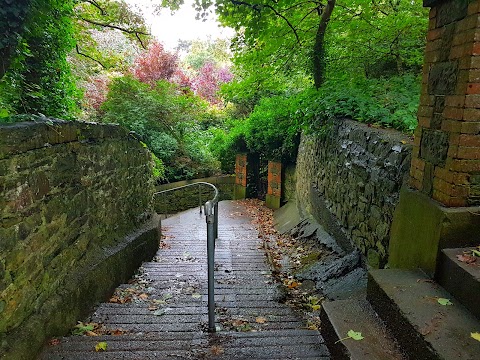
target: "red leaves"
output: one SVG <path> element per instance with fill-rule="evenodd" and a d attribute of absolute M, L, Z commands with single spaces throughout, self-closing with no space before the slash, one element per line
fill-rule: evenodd
<path fill-rule="evenodd" d="M 154 86 L 158 80 L 169 80 L 179 71 L 178 62 L 178 56 L 165 50 L 162 44 L 154 41 L 149 48 L 148 52 L 145 53 L 136 58 L 132 71 L 133 75 L 140 81 Z M 182 78 L 182 82 L 186 80 Z"/>
<path fill-rule="evenodd" d="M 196 94 L 197 95 L 206 100 L 212 104 L 219 104 L 222 100 L 218 97 L 217 93 L 221 84 L 226 83 L 232 81 L 233 75 L 228 68 L 220 68 L 216 67 L 213 63 L 207 61 L 199 71 L 199 73 L 193 81 L 193 88 Z"/>
<path fill-rule="evenodd" d="M 95 110 L 99 110 L 101 105 L 106 101 L 108 91 L 108 87 L 110 80 L 105 74 L 101 74 L 90 78 L 86 83 L 85 98 L 89 106 L 93 107 Z"/>
<path fill-rule="evenodd" d="M 457 255 L 457 257 L 458 261 L 463 262 L 467 264 L 471 264 L 476 262 L 477 258 L 474 256 L 466 254 L 460 254 L 462 255 Z"/>

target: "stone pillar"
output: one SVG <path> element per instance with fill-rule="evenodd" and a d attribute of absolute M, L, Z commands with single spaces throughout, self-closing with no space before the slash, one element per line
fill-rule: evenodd
<path fill-rule="evenodd" d="M 237 154 L 236 157 L 235 172 L 236 176 L 235 183 L 234 199 L 245 199 L 247 191 L 247 154 Z"/>
<path fill-rule="evenodd" d="M 422 89 L 418 114 L 419 125 L 416 130 L 410 173 L 410 184 L 415 190 L 404 188 L 400 195 L 400 201 L 396 208 L 390 233 L 389 264 L 391 268 L 421 268 L 431 275 L 435 274 L 436 264 L 440 251 L 445 248 L 478 245 L 478 229 L 480 225 L 480 217 L 476 215 L 480 210 L 480 193 L 480 22 L 479 18 L 480 0 L 424 0 L 424 5 L 431 7 L 423 72 Z"/>
<path fill-rule="evenodd" d="M 281 203 L 282 175 L 282 164 L 278 162 L 268 161 L 268 185 L 266 199 L 266 206 L 272 209 L 276 209 L 280 208 Z"/>
<path fill-rule="evenodd" d="M 412 187 L 448 207 L 480 205 L 480 23 L 479 18 L 480 0 L 425 0 L 424 4 L 431 7 L 423 74 L 422 91 L 418 115 L 419 125 L 415 133 L 415 141 L 410 173 Z"/>

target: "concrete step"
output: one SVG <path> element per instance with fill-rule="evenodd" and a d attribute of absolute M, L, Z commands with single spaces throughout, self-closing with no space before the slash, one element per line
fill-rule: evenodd
<path fill-rule="evenodd" d="M 400 351 L 396 342 L 388 332 L 384 324 L 365 299 L 354 300 L 353 299 L 332 301 L 323 303 L 320 317 L 321 319 L 321 333 L 333 359 L 338 360 L 348 359 L 359 360 L 401 360 L 405 358 Z M 351 339 L 340 340 L 347 337 L 347 333 L 351 330 L 361 332 L 364 339 L 358 341 Z"/>
<path fill-rule="evenodd" d="M 480 342 L 471 337 L 471 333 L 480 331 L 480 322 L 456 299 L 422 272 L 418 270 L 408 270 L 386 269 L 388 270 L 370 270 L 367 292 L 367 298 L 375 311 L 387 325 L 409 359 L 436 360 L 440 359 L 445 360 L 461 359 L 466 360 L 478 360 L 480 356 Z M 437 301 L 440 297 L 448 299 L 454 304 L 449 306 L 443 306 Z"/>
<path fill-rule="evenodd" d="M 435 276 L 436 281 L 450 293 L 459 301 L 475 316 L 480 320 L 480 307 L 478 303 L 480 298 L 480 257 L 476 261 L 470 264 L 458 260 L 457 256 L 463 253 L 474 248 L 458 248 L 456 249 L 442 249 Z"/>

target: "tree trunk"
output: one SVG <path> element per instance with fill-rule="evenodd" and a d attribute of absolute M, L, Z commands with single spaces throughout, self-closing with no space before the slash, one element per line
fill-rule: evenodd
<path fill-rule="evenodd" d="M 319 89 L 324 81 L 325 65 L 325 52 L 324 39 L 327 27 L 331 17 L 331 15 L 335 6 L 336 0 L 327 0 L 327 3 L 325 7 L 322 12 L 320 22 L 317 29 L 313 51 L 313 70 L 314 84 L 317 90 Z"/>

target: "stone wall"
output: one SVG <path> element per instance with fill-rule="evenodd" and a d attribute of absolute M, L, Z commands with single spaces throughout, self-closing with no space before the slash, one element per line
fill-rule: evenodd
<path fill-rule="evenodd" d="M 118 126 L 53 120 L 0 125 L 0 354 L 6 359 L 29 359 L 34 357 L 46 338 L 66 333 L 97 301 L 104 300 L 117 284 L 128 279 L 141 261 L 154 254 L 158 246 L 155 227 L 149 210 L 153 188 L 151 180 L 150 155 L 141 144 Z"/>
<path fill-rule="evenodd" d="M 343 230 L 343 234 L 367 256 L 370 264 L 375 267 L 382 266 L 386 263 L 390 228 L 394 210 L 399 198 L 399 192 L 410 166 L 411 145 L 407 137 L 395 131 L 376 129 L 363 124 L 347 120 L 338 120 L 326 136 L 302 135 L 296 167 L 296 198 L 299 209 L 303 209 L 303 216 L 313 216 L 321 225 L 325 215 L 324 211 L 325 207 L 333 214 Z"/>
<path fill-rule="evenodd" d="M 282 201 L 283 203 L 295 200 L 296 194 L 295 195 L 296 189 L 296 172 L 295 174 L 296 169 L 294 165 L 288 165 L 284 167 L 282 186 Z"/>
<path fill-rule="evenodd" d="M 200 202 L 203 206 L 206 201 L 213 199 L 214 195 L 214 190 L 208 186 L 202 185 L 201 187 L 193 186 L 159 195 L 155 197 L 154 206 L 157 213 L 162 214 L 172 214 L 199 206 Z M 199 182 L 207 182 L 216 186 L 219 191 L 220 200 L 233 200 L 234 196 L 236 179 L 234 175 L 227 175 L 225 176 L 219 176 L 200 179 L 189 180 L 160 185 L 156 187 L 156 191 L 162 191 Z"/>

